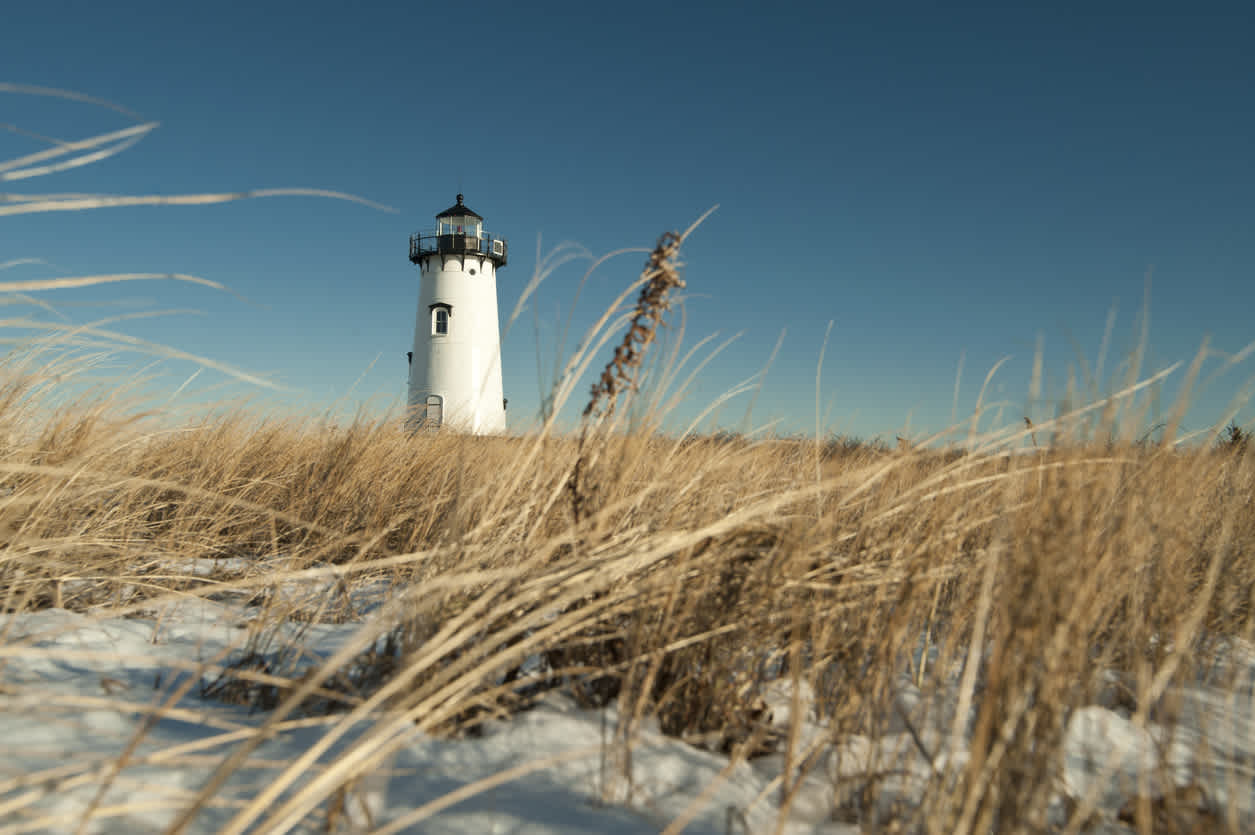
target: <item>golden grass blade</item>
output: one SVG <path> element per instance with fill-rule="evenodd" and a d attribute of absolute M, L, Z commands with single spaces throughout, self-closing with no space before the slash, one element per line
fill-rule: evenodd
<path fill-rule="evenodd" d="M 220 290 L 228 290 L 225 286 L 218 282 L 196 276 L 178 273 L 120 273 L 87 276 L 67 277 L 8 282 L 0 282 L 0 293 L 9 293 L 78 288 L 102 284 L 146 280 L 171 280 L 197 284 Z"/>
<path fill-rule="evenodd" d="M 33 85 L 26 85 L 4 82 L 0 82 L 0 93 L 7 93 L 57 98 L 106 108 L 135 119 L 143 119 L 138 113 L 113 102 L 74 91 Z"/>
<path fill-rule="evenodd" d="M 9 269 L 18 266 L 40 264 L 47 263 L 41 259 L 35 258 L 19 258 L 6 261 L 0 263 L 0 270 Z"/>
<path fill-rule="evenodd" d="M 108 340 L 119 347 L 167 359 L 184 360 L 217 371 L 242 382 L 277 391 L 291 391 L 288 388 L 256 375 L 211 359 L 118 332 L 91 327 L 17 318 L 0 321 L 0 327 L 22 328 L 71 335 L 84 334 Z M 153 314 L 132 314 L 133 317 Z"/>
<path fill-rule="evenodd" d="M 38 166 L 17 171 L 11 171 L 3 175 L 0 180 L 14 181 L 52 174 L 92 164 L 114 156 L 134 146 L 143 137 L 135 137 L 125 141 L 89 154 L 85 154 L 53 164 Z"/>
<path fill-rule="evenodd" d="M 84 139 L 58 144 L 57 146 L 0 163 L 0 182 L 23 179 L 58 170 L 57 166 L 19 170 L 26 166 L 67 155 L 78 151 L 96 149 L 103 145 L 114 143 L 112 148 L 105 148 L 105 157 L 130 147 L 160 125 L 156 122 L 150 122 Z M 70 161 L 70 167 L 76 167 L 81 156 Z"/>
<path fill-rule="evenodd" d="M 50 144 L 57 145 L 67 144 L 64 140 L 53 137 L 26 130 L 16 125 L 8 123 L 0 123 L 0 129 L 13 134 L 33 139 Z"/>
<path fill-rule="evenodd" d="M 189 206 L 217 204 L 252 199 L 289 196 L 312 196 L 346 201 L 395 214 L 398 209 L 357 196 L 332 190 L 297 188 L 286 188 L 243 191 L 239 192 L 178 195 L 115 196 L 104 195 L 61 199 L 41 199 L 37 196 L 24 198 L 20 204 L 0 205 L 0 217 L 35 213 L 140 206 Z"/>
<path fill-rule="evenodd" d="M 69 317 L 60 311 L 56 306 L 45 300 L 19 292 L 15 292 L 6 297 L 0 297 L 0 306 L 24 304 L 39 308 L 52 315 L 56 316 L 66 322 L 70 321 Z"/>

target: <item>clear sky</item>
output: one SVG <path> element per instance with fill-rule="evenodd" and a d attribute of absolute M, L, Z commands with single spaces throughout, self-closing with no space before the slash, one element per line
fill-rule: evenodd
<path fill-rule="evenodd" d="M 299 186 L 344 191 L 397 208 L 396 214 L 335 200 L 291 196 L 199 207 L 144 207 L 0 217 L 0 261 L 44 259 L 0 272 L 6 282 L 93 273 L 184 272 L 223 283 L 239 295 L 166 282 L 59 291 L 42 296 L 73 322 L 159 308 L 199 310 L 115 324 L 126 332 L 267 375 L 291 389 L 279 401 L 302 410 L 365 399 L 381 410 L 403 399 L 419 277 L 407 260 L 407 238 L 463 192 L 490 232 L 510 238 L 512 260 L 499 276 L 500 315 L 506 319 L 542 254 L 569 240 L 596 254 L 643 246 L 720 205 L 686 246 L 686 342 L 741 335 L 703 371 L 679 421 L 764 366 L 783 330 L 783 344 L 754 407 L 753 425 L 777 421 L 780 431 L 815 431 L 815 370 L 830 320 L 821 391 L 822 430 L 884 438 L 946 427 L 962 357 L 958 416 L 970 415 L 986 372 L 1006 354 L 986 399 L 1006 401 L 1005 423 L 1024 415 L 1036 344 L 1045 347 L 1044 417 L 1063 393 L 1069 369 L 1095 365 L 1109 312 L 1117 314 L 1104 376 L 1109 378 L 1137 338 L 1136 319 L 1150 274 L 1149 373 L 1193 356 L 1206 335 L 1214 352 L 1237 353 L 1255 338 L 1255 12 L 1248 3 L 853 4 L 839 3 L 99 3 L 6 3 L 0 38 L 0 82 L 69 89 L 115 102 L 161 126 L 127 151 L 87 167 L 0 185 L 6 193 L 176 194 Z M 504 374 L 513 425 L 529 422 L 549 384 L 563 322 L 574 315 L 566 349 L 644 263 L 636 252 L 598 269 L 576 302 L 582 264 L 557 270 L 504 340 Z M 23 154 L 138 123 L 134 117 L 82 103 L 0 92 L 0 161 Z M 1255 361 L 1233 367 L 1198 396 L 1187 430 L 1217 419 L 1252 377 Z M 740 429 L 749 399 L 740 397 L 718 413 L 719 424 Z"/>

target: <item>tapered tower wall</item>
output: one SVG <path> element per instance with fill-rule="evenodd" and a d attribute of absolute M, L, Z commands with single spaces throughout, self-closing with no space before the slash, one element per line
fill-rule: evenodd
<path fill-rule="evenodd" d="M 408 400 L 412 413 L 425 417 L 430 395 L 441 397 L 439 422 L 454 429 L 475 433 L 501 433 L 507 429 L 501 366 L 495 263 L 482 256 L 432 254 L 420 261 L 420 291 L 416 315 Z M 443 309 L 445 323 L 437 321 Z"/>

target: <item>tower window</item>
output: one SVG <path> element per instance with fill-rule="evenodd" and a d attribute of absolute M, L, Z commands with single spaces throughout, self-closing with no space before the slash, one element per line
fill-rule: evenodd
<path fill-rule="evenodd" d="M 438 302 L 428 306 L 431 313 L 431 333 L 434 335 L 447 335 L 449 331 L 449 324 L 452 314 L 452 306 L 446 303 Z"/>

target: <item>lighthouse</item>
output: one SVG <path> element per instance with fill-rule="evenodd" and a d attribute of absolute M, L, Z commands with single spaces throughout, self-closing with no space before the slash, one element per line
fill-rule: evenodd
<path fill-rule="evenodd" d="M 496 283 L 496 271 L 507 263 L 507 242 L 484 231 L 482 217 L 465 205 L 463 194 L 458 194 L 454 205 L 436 215 L 436 229 L 411 235 L 409 260 L 419 267 L 420 285 L 412 352 L 409 356 L 408 408 L 412 423 L 433 427 L 444 426 L 475 434 L 502 433 L 506 428 L 506 406 L 503 391 Z"/>

